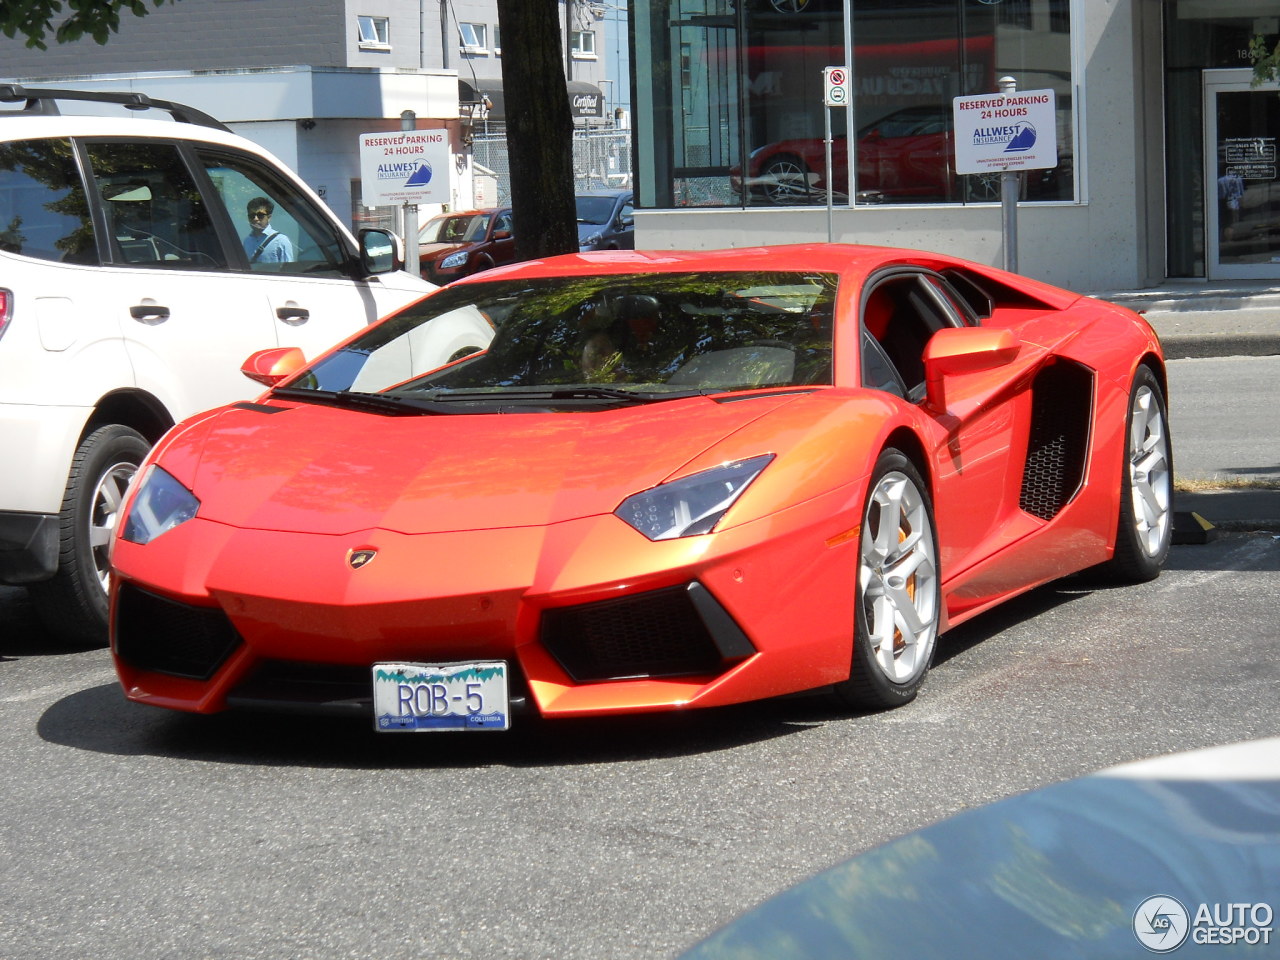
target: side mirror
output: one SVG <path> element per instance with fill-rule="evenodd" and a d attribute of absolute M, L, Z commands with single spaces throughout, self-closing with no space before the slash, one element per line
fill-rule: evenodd
<path fill-rule="evenodd" d="M 392 272 L 404 267 L 404 255 L 399 238 L 386 230 L 374 228 L 368 228 L 360 230 L 359 239 L 361 268 L 365 277 Z"/>
<path fill-rule="evenodd" d="M 1011 331 L 1007 329 L 969 327 L 941 329 L 932 335 L 925 348 L 923 356 L 926 379 L 927 403 L 935 410 L 946 411 L 944 381 L 947 376 L 975 372 L 1000 366 L 1011 362 L 1019 353 L 1019 342 Z"/>
<path fill-rule="evenodd" d="M 280 347 L 258 351 L 251 355 L 241 367 L 241 372 L 250 379 L 270 387 L 275 386 L 294 374 L 305 366 L 305 357 L 301 349 L 294 347 Z"/>
<path fill-rule="evenodd" d="M 494 230 L 492 235 L 492 239 L 497 240 L 502 240 L 512 238 L 512 231 L 505 229 Z"/>

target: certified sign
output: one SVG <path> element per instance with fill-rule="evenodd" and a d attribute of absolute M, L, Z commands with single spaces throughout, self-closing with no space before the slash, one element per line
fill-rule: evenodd
<path fill-rule="evenodd" d="M 1041 90 L 959 97 L 953 100 L 956 173 L 969 174 L 1008 170 L 1051 168 L 1057 166 L 1056 109 L 1054 90 Z"/>
<path fill-rule="evenodd" d="M 360 136 L 360 152 L 363 202 L 367 205 L 446 203 L 450 201 L 449 169 L 451 159 L 447 132 L 442 130 L 416 130 L 410 131 L 368 133 Z"/>

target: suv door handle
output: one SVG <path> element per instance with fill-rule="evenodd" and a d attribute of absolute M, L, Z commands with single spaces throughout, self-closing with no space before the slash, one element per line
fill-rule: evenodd
<path fill-rule="evenodd" d="M 170 308 L 152 303 L 143 303 L 145 304 L 130 306 L 129 311 L 132 318 L 141 322 L 152 324 L 160 323 L 170 318 Z"/>
<path fill-rule="evenodd" d="M 309 310 L 295 305 L 276 308 L 276 315 L 280 320 L 297 325 L 306 322 L 309 318 Z"/>

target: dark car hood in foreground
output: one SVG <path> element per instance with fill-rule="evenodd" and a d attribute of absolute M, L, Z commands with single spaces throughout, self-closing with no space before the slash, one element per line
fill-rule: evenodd
<path fill-rule="evenodd" d="M 612 512 L 626 497 L 656 485 L 723 438 L 796 397 L 791 394 L 724 404 L 700 397 L 615 409 L 578 412 L 389 416 L 305 403 L 266 413 L 262 407 L 228 407 L 182 434 L 161 460 L 200 500 L 202 518 L 239 527 L 336 534 L 379 527 L 409 534 L 541 525 Z"/>
<path fill-rule="evenodd" d="M 1273 913 L 1280 910 L 1280 737 L 1127 765 L 997 803 L 946 820 L 852 859 L 776 896 L 682 955 L 681 960 L 849 960 L 853 958 L 1134 958 L 1177 949 L 1175 955 L 1275 957 L 1280 938 Z M 1237 923 L 1232 904 L 1261 905 Z M 1255 920 L 1272 926 L 1265 934 Z"/>

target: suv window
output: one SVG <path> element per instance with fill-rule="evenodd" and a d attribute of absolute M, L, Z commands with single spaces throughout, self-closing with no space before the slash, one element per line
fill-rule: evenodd
<path fill-rule="evenodd" d="M 86 143 L 86 150 L 98 192 L 103 201 L 114 262 L 136 266 L 173 269 L 226 269 L 226 258 L 216 234 L 209 211 L 176 145 L 167 143 L 111 141 Z"/>
<path fill-rule="evenodd" d="M 246 157 L 199 148 L 197 154 L 232 219 L 240 237 L 249 269 L 256 272 L 341 277 L 349 276 L 349 256 L 338 234 L 295 189 L 267 168 Z M 267 213 L 265 227 L 261 217 L 251 220 L 250 213 Z"/>
<path fill-rule="evenodd" d="M 98 256 L 89 209 L 69 139 L 47 139 L 0 144 L 0 250 L 52 261 L 79 264 L 96 264 Z"/>

